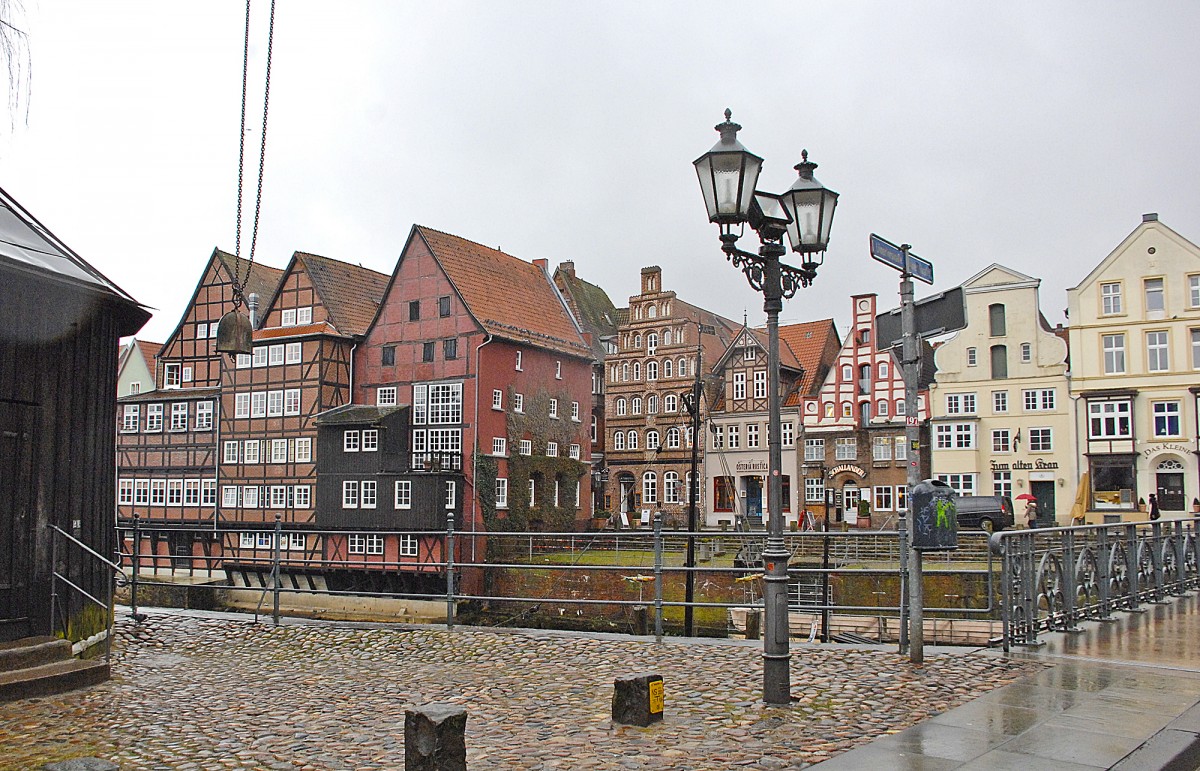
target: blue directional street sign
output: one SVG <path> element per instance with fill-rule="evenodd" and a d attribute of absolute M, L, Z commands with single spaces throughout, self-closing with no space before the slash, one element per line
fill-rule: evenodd
<path fill-rule="evenodd" d="M 870 249 L 872 257 L 878 261 L 889 265 L 905 274 L 909 275 L 931 285 L 934 281 L 933 274 L 933 266 L 931 262 L 915 255 L 911 251 L 907 253 L 908 259 L 905 263 L 905 252 L 898 246 L 875 234 L 870 234 Z"/>

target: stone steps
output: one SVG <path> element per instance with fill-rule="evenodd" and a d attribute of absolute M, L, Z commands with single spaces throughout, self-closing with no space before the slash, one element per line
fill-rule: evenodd
<path fill-rule="evenodd" d="M 108 662 L 101 659 L 82 660 L 73 658 L 71 642 L 51 637 L 31 637 L 0 644 L 0 703 L 55 694 L 94 685 L 110 679 L 110 668 Z"/>

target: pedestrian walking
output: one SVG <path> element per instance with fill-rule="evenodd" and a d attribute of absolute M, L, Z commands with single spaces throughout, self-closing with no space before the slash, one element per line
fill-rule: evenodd
<path fill-rule="evenodd" d="M 1158 520 L 1161 516 L 1161 514 L 1156 494 L 1149 494 L 1149 517 L 1151 521 Z"/>
<path fill-rule="evenodd" d="M 1034 529 L 1038 527 L 1038 508 L 1036 500 L 1027 500 L 1025 513 L 1027 521 L 1027 527 L 1030 529 Z"/>

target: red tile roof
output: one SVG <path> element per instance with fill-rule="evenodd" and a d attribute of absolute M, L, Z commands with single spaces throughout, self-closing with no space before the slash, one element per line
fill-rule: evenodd
<path fill-rule="evenodd" d="M 493 248 L 422 226 L 415 226 L 414 231 L 426 244 L 460 295 L 469 311 L 488 332 L 499 337 L 590 358 L 590 350 L 559 294 L 542 268 Z"/>
<path fill-rule="evenodd" d="M 833 319 L 824 319 L 816 321 L 780 326 L 781 361 L 785 345 L 790 350 L 804 373 L 803 378 L 798 390 L 800 394 L 809 395 L 819 389 L 828 368 L 836 357 L 840 344 Z"/>
<path fill-rule="evenodd" d="M 294 259 L 303 265 L 329 317 L 331 324 L 338 332 L 348 335 L 360 335 L 365 333 L 375 318 L 389 280 L 390 276 L 364 267 L 309 253 L 295 252 Z"/>
<path fill-rule="evenodd" d="M 135 343 L 145 362 L 148 371 L 153 375 L 156 371 L 156 365 L 155 358 L 163 346 L 163 343 L 150 342 L 135 339 Z"/>

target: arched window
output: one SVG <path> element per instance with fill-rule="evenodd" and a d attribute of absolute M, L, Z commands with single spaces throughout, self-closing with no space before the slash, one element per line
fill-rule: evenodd
<path fill-rule="evenodd" d="M 659 449 L 660 443 L 660 436 L 658 431 L 653 429 L 647 430 L 646 439 L 646 448 L 649 450 L 655 450 Z"/>
<path fill-rule="evenodd" d="M 685 337 L 686 327 L 682 327 L 678 329 L 676 337 L 676 343 L 681 344 L 685 342 Z M 669 303 L 666 307 L 666 315 L 669 315 L 670 308 Z"/>
<path fill-rule="evenodd" d="M 678 398 L 673 394 L 668 394 L 663 398 L 664 406 L 664 412 L 668 414 L 672 414 L 678 411 Z"/>
<path fill-rule="evenodd" d="M 842 381 L 848 383 L 853 381 L 853 367 L 848 364 L 842 366 L 841 370 L 842 376 Z"/>
<path fill-rule="evenodd" d="M 672 340 L 672 333 L 669 329 L 663 331 L 662 336 L 662 344 L 665 346 L 671 344 Z"/>
<path fill-rule="evenodd" d="M 690 449 L 693 444 L 693 436 L 694 432 L 692 426 L 687 426 L 684 430 L 684 439 L 686 447 Z"/>
<path fill-rule="evenodd" d="M 679 476 L 677 472 L 672 471 L 664 472 L 664 502 L 668 504 L 676 504 L 680 502 L 679 493 Z"/>
<path fill-rule="evenodd" d="M 594 413 L 591 417 L 591 428 L 590 439 L 593 443 L 597 441 L 598 433 L 598 418 Z"/>
<path fill-rule="evenodd" d="M 627 434 L 628 449 L 633 450 L 637 450 L 639 447 L 639 436 L 637 430 L 629 430 Z"/>
<path fill-rule="evenodd" d="M 872 367 L 868 364 L 864 364 L 859 366 L 859 376 L 858 389 L 860 394 L 869 394 L 871 389 L 871 379 Z"/>
<path fill-rule="evenodd" d="M 625 435 L 623 431 L 615 431 L 613 437 L 613 450 L 625 450 Z"/>
<path fill-rule="evenodd" d="M 835 405 L 831 402 L 824 402 L 824 416 L 827 418 L 831 418 L 835 417 Z"/>
<path fill-rule="evenodd" d="M 636 333 L 633 338 L 633 348 L 642 348 L 642 337 L 640 333 Z"/>
<path fill-rule="evenodd" d="M 656 395 L 651 395 L 646 398 L 646 410 L 647 414 L 657 414 L 659 410 L 659 397 Z"/>
<path fill-rule="evenodd" d="M 657 315 L 657 307 L 652 304 L 647 307 L 647 314 L 648 318 L 655 318 Z"/>
<path fill-rule="evenodd" d="M 1032 361 L 1032 355 L 1031 344 L 1027 342 L 1022 343 L 1020 348 L 1021 354 L 1021 361 L 1024 363 L 1028 363 Z"/>
<path fill-rule="evenodd" d="M 663 303 L 663 310 L 662 312 L 664 316 L 669 316 L 671 312 L 671 306 L 669 302 Z"/>
<path fill-rule="evenodd" d="M 657 349 L 659 339 L 657 333 L 652 332 L 647 334 L 646 339 L 646 343 L 647 353 L 650 355 L 654 355 Z"/>
<path fill-rule="evenodd" d="M 642 408 L 642 401 L 641 397 L 632 397 L 631 410 L 634 415 L 641 414 Z"/>
<path fill-rule="evenodd" d="M 864 401 L 859 404 L 859 422 L 864 425 L 870 422 L 872 413 L 871 403 L 868 401 Z"/>
<path fill-rule="evenodd" d="M 685 493 L 686 497 L 686 502 L 690 503 L 694 500 L 698 499 L 697 493 L 696 478 L 691 472 L 688 472 L 687 477 L 687 489 Z"/>
<path fill-rule="evenodd" d="M 849 418 L 853 417 L 853 407 L 852 403 L 847 401 L 842 403 L 842 418 Z"/>
<path fill-rule="evenodd" d="M 990 351 L 991 363 L 991 375 L 992 379 L 1002 379 L 1007 378 L 1008 374 L 1007 365 L 1007 348 L 1003 345 L 996 345 L 991 347 Z"/>
<path fill-rule="evenodd" d="M 906 413 L 906 402 L 902 399 L 897 399 L 895 403 L 895 409 L 894 414 L 897 416 L 904 416 Z"/>
<path fill-rule="evenodd" d="M 989 316 L 989 326 L 990 336 L 994 337 L 1005 336 L 1006 330 L 1005 305 L 997 303 L 988 306 Z"/>
<path fill-rule="evenodd" d="M 889 413 L 889 402 L 885 399 L 880 399 L 877 403 L 877 414 L 881 417 L 886 417 Z"/>
<path fill-rule="evenodd" d="M 684 377 L 688 376 L 688 369 L 687 359 L 683 358 L 680 358 L 677 363 L 677 375 L 680 377 Z"/>
<path fill-rule="evenodd" d="M 629 366 L 628 362 L 623 362 L 621 365 L 621 381 L 628 381 L 629 375 Z"/>
<path fill-rule="evenodd" d="M 616 400 L 616 414 L 619 416 L 625 416 L 627 413 L 627 403 L 626 399 L 622 397 Z"/>
<path fill-rule="evenodd" d="M 657 475 L 652 471 L 646 471 L 643 475 L 643 485 L 642 500 L 643 504 L 653 504 L 657 503 Z"/>
<path fill-rule="evenodd" d="M 641 305 L 637 305 L 635 309 L 636 318 L 641 319 L 643 315 L 643 310 Z"/>
<path fill-rule="evenodd" d="M 634 362 L 632 369 L 632 377 L 633 381 L 640 381 L 641 377 L 641 366 L 639 362 Z"/>
<path fill-rule="evenodd" d="M 887 362 L 880 362 L 878 366 L 878 379 L 882 381 L 888 378 L 889 374 L 889 367 Z"/>
<path fill-rule="evenodd" d="M 658 362 L 654 360 L 650 360 L 646 362 L 646 379 L 649 381 L 658 379 Z"/>
<path fill-rule="evenodd" d="M 680 446 L 680 432 L 678 427 L 671 427 L 667 432 L 666 438 L 667 442 L 667 447 L 670 449 L 678 449 Z"/>
<path fill-rule="evenodd" d="M 671 378 L 673 375 L 673 362 L 669 358 L 663 360 L 663 378 Z"/>

